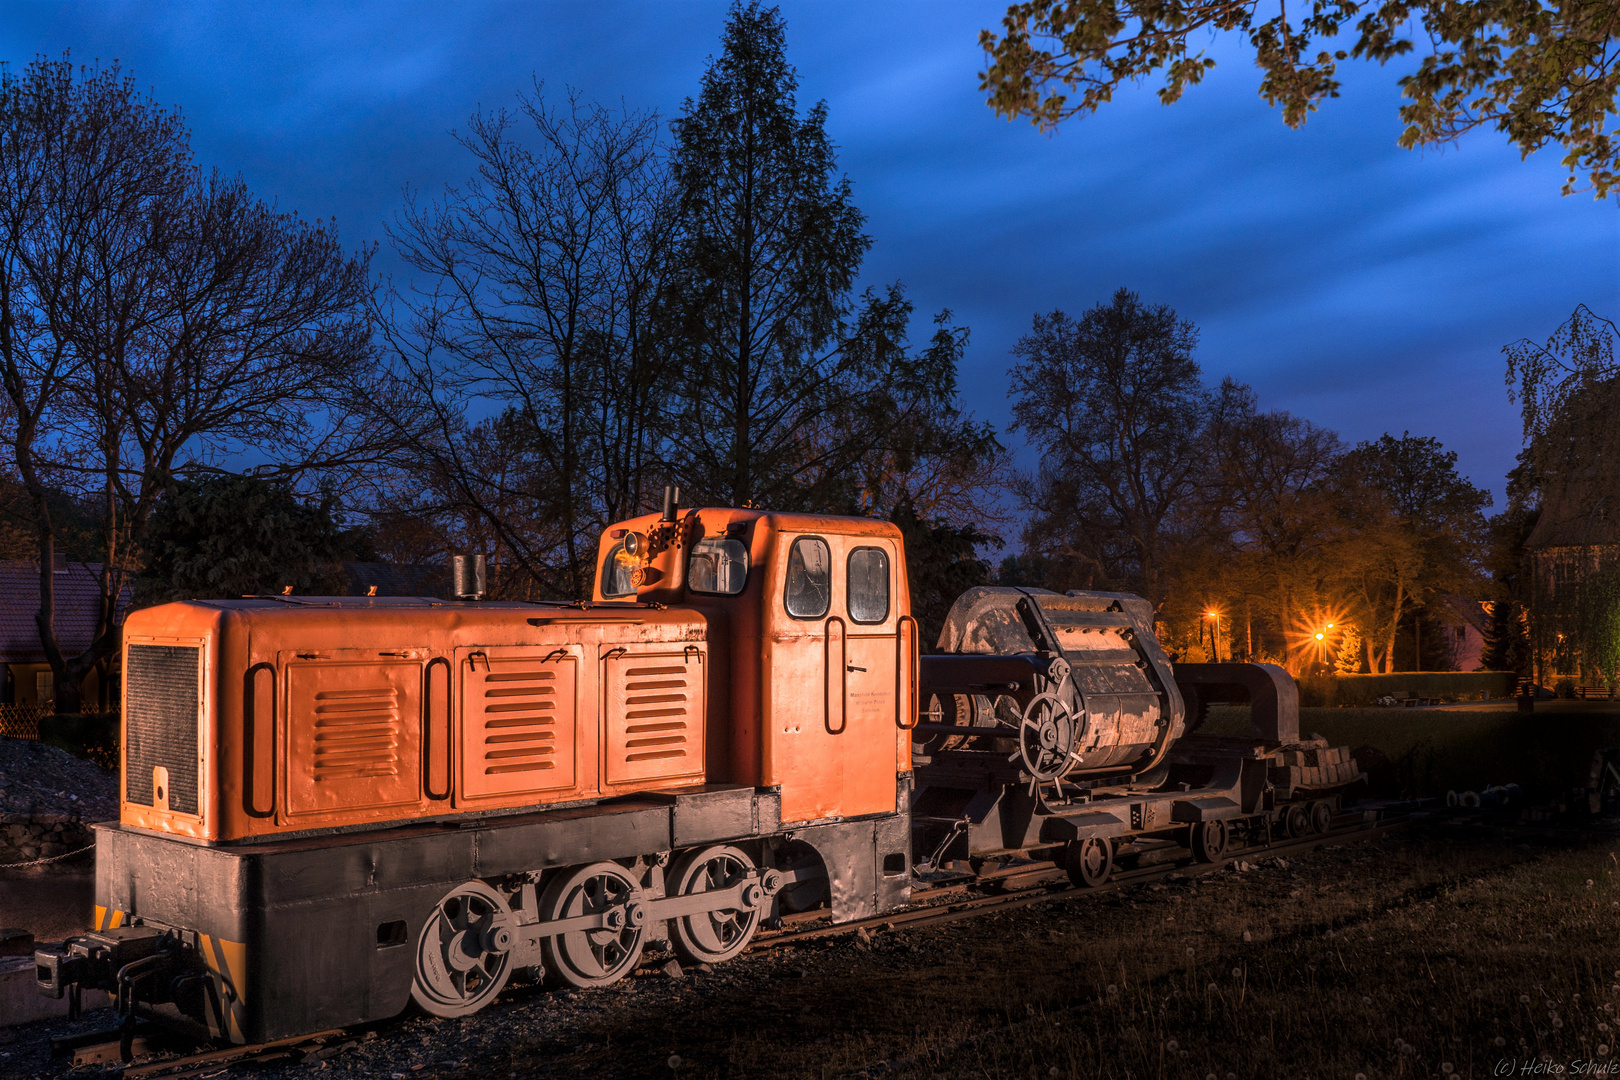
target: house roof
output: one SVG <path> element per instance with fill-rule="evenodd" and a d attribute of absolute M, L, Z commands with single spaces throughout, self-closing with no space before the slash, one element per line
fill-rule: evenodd
<path fill-rule="evenodd" d="M 39 606 L 39 568 L 37 562 L 0 560 L 0 663 L 37 663 L 45 660 L 35 619 Z M 99 611 L 101 564 L 68 562 L 54 574 L 54 625 L 59 645 L 65 655 L 70 656 L 85 652 L 93 640 Z M 132 592 L 127 579 L 120 593 L 115 620 L 120 624 L 128 609 Z"/>
<path fill-rule="evenodd" d="M 1620 545 L 1620 510 L 1613 506 L 1613 500 L 1600 491 L 1564 491 L 1556 493 L 1545 500 L 1535 526 L 1525 542 L 1526 549 Z"/>

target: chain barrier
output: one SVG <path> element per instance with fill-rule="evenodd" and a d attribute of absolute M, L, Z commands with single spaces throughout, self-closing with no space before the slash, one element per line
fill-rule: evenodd
<path fill-rule="evenodd" d="M 60 855 L 28 861 L 6 864 L 0 864 L 0 869 L 21 868 L 45 864 L 60 861 L 93 849 L 96 844 L 92 843 L 83 847 Z"/>

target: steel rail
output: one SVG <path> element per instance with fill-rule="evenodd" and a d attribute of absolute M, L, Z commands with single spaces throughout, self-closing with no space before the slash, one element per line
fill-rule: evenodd
<path fill-rule="evenodd" d="M 1405 827 L 1409 822 L 1405 817 L 1381 822 L 1361 823 L 1299 838 L 1244 846 L 1206 863 L 1185 858 L 1115 873 L 1105 882 L 1092 888 L 1070 884 L 1054 889 L 1048 883 L 1068 878 L 1052 863 L 1030 865 L 1025 872 L 983 882 L 976 878 L 913 893 L 913 903 L 958 891 L 969 892 L 985 883 L 1004 885 L 1028 876 L 1032 882 L 1005 892 L 975 896 L 961 901 L 910 907 L 891 913 L 832 925 L 785 930 L 756 938 L 747 951 L 754 952 L 863 930 L 913 928 L 950 923 L 992 911 L 1010 910 L 1082 895 L 1103 895 L 1180 874 L 1208 875 L 1245 860 L 1306 852 L 1331 843 L 1371 839 Z"/>

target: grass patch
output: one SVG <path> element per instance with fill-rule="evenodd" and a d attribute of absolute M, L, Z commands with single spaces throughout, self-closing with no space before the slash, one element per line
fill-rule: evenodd
<path fill-rule="evenodd" d="M 1613 1068 L 1620 981 L 1612 928 L 1620 909 L 1615 856 L 1607 846 L 1527 862 L 1490 876 L 1452 867 L 1458 875 L 1418 885 L 1393 902 L 1358 905 L 1318 896 L 1323 918 L 1315 925 L 1256 946 L 1195 949 L 1178 963 L 1097 968 L 1089 981 L 1103 986 L 1088 1001 L 1039 1015 L 942 1058 L 901 1072 L 900 1076 L 1139 1077 L 1247 1078 L 1255 1076 L 1486 1077 L 1531 1066 L 1562 1066 L 1564 1075 L 1581 1075 L 1591 1065 Z"/>
<path fill-rule="evenodd" d="M 1387 797 L 1436 796 L 1451 790 L 1481 790 L 1488 784 L 1519 783 L 1531 800 L 1544 801 L 1586 783 L 1594 750 L 1620 744 L 1620 711 L 1542 711 L 1524 716 L 1516 712 L 1370 708 L 1362 709 L 1301 708 L 1300 732 L 1321 734 L 1333 744 L 1353 747 L 1376 795 Z M 1247 707 L 1213 707 L 1202 730 L 1214 734 L 1246 734 L 1250 731 Z"/>

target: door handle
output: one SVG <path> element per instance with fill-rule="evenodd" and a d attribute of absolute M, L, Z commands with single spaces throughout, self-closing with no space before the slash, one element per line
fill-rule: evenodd
<path fill-rule="evenodd" d="M 846 671 L 852 672 L 857 671 L 862 672 L 866 672 L 867 668 L 850 664 L 846 664 Z"/>

